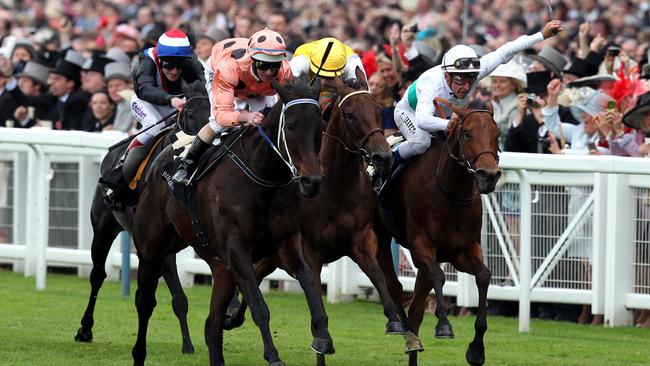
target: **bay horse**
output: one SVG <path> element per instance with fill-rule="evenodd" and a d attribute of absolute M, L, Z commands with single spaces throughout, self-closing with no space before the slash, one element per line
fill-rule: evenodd
<path fill-rule="evenodd" d="M 445 141 L 432 144 L 426 152 L 405 169 L 392 191 L 387 193 L 387 203 L 392 209 L 397 226 L 405 229 L 405 243 L 400 243 L 410 250 L 415 265 L 418 269 L 413 298 L 408 314 L 411 325 L 417 334 L 423 318 L 426 297 L 433 287 L 436 297 L 436 315 L 439 320 L 436 326 L 436 337 L 453 336 L 442 291 L 446 276 L 438 264 L 449 261 L 457 270 L 476 276 L 479 297 L 477 317 L 475 323 L 475 335 L 466 352 L 466 361 L 472 365 L 482 365 L 486 359 L 483 338 L 487 329 L 486 312 L 486 300 L 491 271 L 485 266 L 480 242 L 482 221 L 482 203 L 480 195 L 493 192 L 501 173 L 498 166 L 498 140 L 499 129 L 494 120 L 491 103 L 474 100 L 462 109 L 444 100 L 437 99 L 434 103 L 446 103 L 456 115 L 452 118 Z M 378 224 L 380 243 L 379 259 L 386 265 L 392 262 L 391 252 L 386 249 L 391 237 L 386 226 Z M 402 287 L 392 271 L 386 274 L 396 303 L 401 303 Z M 417 352 L 409 352 L 409 366 L 417 366 Z"/>
<path fill-rule="evenodd" d="M 368 90 L 364 75 L 358 67 L 356 73 L 356 85 L 345 84 L 339 77 L 333 80 L 337 95 L 327 128 L 323 135 L 322 147 L 319 154 L 324 175 L 320 194 L 313 197 L 301 197 L 293 191 L 286 192 L 281 202 L 299 202 L 300 211 L 285 210 L 271 222 L 273 227 L 284 226 L 292 222 L 300 222 L 302 238 L 302 249 L 309 260 L 315 288 L 321 289 L 321 273 L 323 264 L 333 262 L 346 255 L 356 262 L 369 278 L 379 293 L 388 322 L 386 326 L 386 334 L 406 334 L 408 327 L 407 317 L 400 303 L 395 304 L 388 289 L 382 268 L 377 261 L 377 240 L 373 224 L 376 208 L 376 198 L 364 163 L 373 165 L 377 175 L 388 175 L 392 162 L 392 152 L 383 134 L 379 107 L 374 101 Z M 322 304 L 322 297 L 319 291 L 315 296 L 306 294 L 312 317 L 311 323 L 313 338 L 311 347 L 318 355 L 319 364 L 324 365 L 324 355 L 334 353 L 333 342 L 327 329 L 328 319 Z M 256 270 L 259 281 L 279 267 L 303 283 L 295 258 L 299 256 L 295 247 L 278 245 L 274 254 L 256 263 Z M 233 313 L 226 324 L 227 330 L 243 324 L 246 303 L 242 302 L 241 306 Z M 410 350 L 422 349 L 421 342 L 411 333 L 407 336 Z M 394 270 L 390 264 L 386 270 Z"/>
<path fill-rule="evenodd" d="M 317 194 L 320 188 L 321 178 L 317 155 L 320 135 L 323 123 L 315 96 L 319 94 L 318 85 L 312 91 L 305 80 L 300 79 L 284 86 L 273 82 L 280 99 L 256 129 L 251 127 L 243 131 L 240 139 L 228 147 L 227 159 L 219 162 L 196 183 L 196 221 L 202 222 L 204 231 L 200 233 L 195 232 L 190 214 L 178 199 L 170 199 L 172 150 L 166 150 L 157 158 L 142 195 L 134 219 L 134 237 L 140 259 L 136 305 L 138 313 L 138 334 L 132 353 L 135 365 L 143 365 L 146 357 L 146 336 L 149 319 L 156 304 L 155 293 L 163 257 L 180 249 L 178 242 L 190 243 L 198 254 L 208 263 L 215 279 L 210 310 L 205 326 L 205 338 L 210 354 L 211 365 L 224 365 L 222 321 L 228 304 L 233 296 L 236 284 L 251 307 L 252 316 L 261 333 L 264 345 L 264 357 L 271 366 L 284 366 L 273 343 L 269 325 L 270 313 L 256 282 L 253 262 L 273 251 L 273 245 L 267 240 L 269 211 L 276 192 L 283 187 L 297 181 L 301 194 L 309 196 Z M 277 141 L 277 147 L 271 146 L 273 141 Z"/>
<path fill-rule="evenodd" d="M 87 306 L 81 320 L 81 325 L 74 337 L 77 342 L 93 342 L 94 311 L 98 294 L 107 275 L 105 269 L 106 260 L 113 242 L 119 233 L 124 230 L 132 234 L 133 207 L 123 211 L 112 211 L 106 204 L 104 199 L 107 188 L 100 180 L 97 185 L 91 205 L 91 222 L 93 229 L 93 238 L 91 246 L 91 256 L 93 265 L 89 278 L 91 290 Z M 200 82 L 183 85 L 184 95 L 187 99 L 186 107 L 177 117 L 177 123 L 173 129 L 167 131 L 163 141 L 155 148 L 151 156 L 155 157 L 162 149 L 171 143 L 172 137 L 175 133 L 181 130 L 192 135 L 197 133 L 209 116 L 210 107 L 205 86 Z M 172 308 L 179 321 L 182 337 L 182 353 L 187 354 L 195 353 L 189 332 L 187 322 L 188 302 L 178 278 L 175 255 L 170 255 L 163 260 L 162 275 L 172 295 Z M 124 154 L 128 145 L 126 140 L 120 145 L 108 152 L 101 164 L 103 175 L 108 171 L 112 170 Z M 144 188 L 141 180 L 135 193 L 136 197 Z M 145 168 L 145 173 L 150 167 L 155 159 L 151 158 Z"/>

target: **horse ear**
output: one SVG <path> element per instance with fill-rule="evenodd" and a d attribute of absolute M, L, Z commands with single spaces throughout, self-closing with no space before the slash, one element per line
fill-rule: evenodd
<path fill-rule="evenodd" d="M 358 81 L 359 89 L 364 90 L 368 90 L 368 85 L 367 81 L 366 76 L 359 66 L 357 66 L 355 70 L 355 74 L 356 78 Z"/>
<path fill-rule="evenodd" d="M 273 79 L 272 82 L 273 88 L 277 91 L 280 98 L 283 102 L 289 101 L 291 99 L 287 90 L 284 86 L 277 81 L 278 80 Z"/>
<path fill-rule="evenodd" d="M 452 109 L 454 113 L 455 113 L 459 116 L 460 116 L 464 115 L 465 111 L 465 109 L 464 108 L 454 104 L 451 104 Z"/>
<path fill-rule="evenodd" d="M 319 98 L 321 90 L 321 86 L 322 86 L 320 78 L 316 78 L 316 79 L 310 88 L 311 88 L 312 95 L 317 99 Z"/>

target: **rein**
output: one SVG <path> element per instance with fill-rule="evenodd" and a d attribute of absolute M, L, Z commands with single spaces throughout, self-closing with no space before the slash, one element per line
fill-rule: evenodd
<path fill-rule="evenodd" d="M 359 155 L 361 159 L 370 165 L 373 165 L 369 154 L 367 150 L 363 148 L 363 147 L 372 134 L 377 133 L 383 133 L 382 128 L 375 128 L 368 132 L 362 139 L 359 148 L 355 149 L 349 148 L 343 140 L 339 137 L 328 133 L 324 131 L 321 133 L 325 136 L 333 139 L 339 143 L 347 152 L 354 154 Z M 349 98 L 355 95 L 366 94 L 371 95 L 370 91 L 366 90 L 359 90 L 350 93 L 343 97 L 339 102 L 337 106 L 340 112 L 342 110 L 341 108 L 344 103 Z M 345 119 L 344 114 L 341 112 L 342 119 Z"/>

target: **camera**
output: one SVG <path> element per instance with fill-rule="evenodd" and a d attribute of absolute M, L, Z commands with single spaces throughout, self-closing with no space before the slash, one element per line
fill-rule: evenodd
<path fill-rule="evenodd" d="M 531 108 L 539 108 L 540 106 L 538 102 L 537 104 L 537 96 L 534 94 L 529 94 L 526 99 L 526 104 Z"/>
<path fill-rule="evenodd" d="M 414 33 L 418 33 L 419 31 L 418 24 L 416 23 L 414 24 L 410 27 L 409 28 L 410 31 Z"/>
<path fill-rule="evenodd" d="M 620 48 L 611 46 L 607 50 L 607 55 L 612 56 L 618 56 L 620 53 Z"/>

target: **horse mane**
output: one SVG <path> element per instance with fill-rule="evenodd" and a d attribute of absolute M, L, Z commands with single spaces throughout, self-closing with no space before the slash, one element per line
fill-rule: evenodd
<path fill-rule="evenodd" d="M 469 102 L 465 108 L 467 109 L 474 110 L 484 110 L 488 109 L 487 103 L 486 102 L 479 99 L 474 99 Z"/>
<path fill-rule="evenodd" d="M 296 97 L 301 98 L 314 98 L 312 91 L 307 81 L 301 78 L 297 78 L 290 81 L 282 86 L 291 94 Z M 262 126 L 274 125 L 279 120 L 283 105 L 283 100 L 279 99 L 266 115 L 262 124 Z"/>

